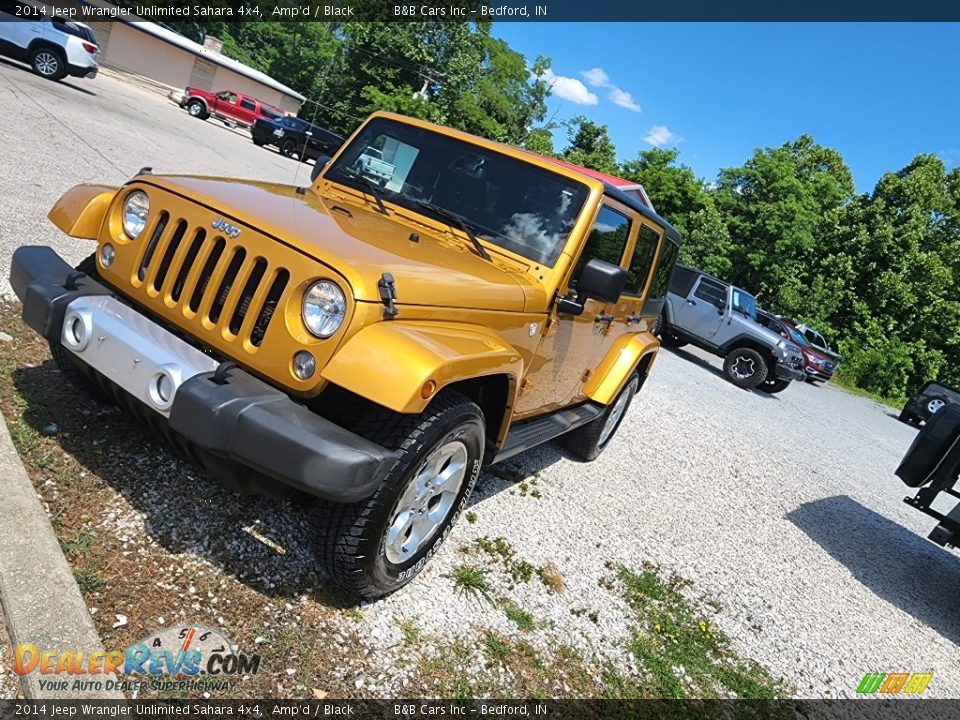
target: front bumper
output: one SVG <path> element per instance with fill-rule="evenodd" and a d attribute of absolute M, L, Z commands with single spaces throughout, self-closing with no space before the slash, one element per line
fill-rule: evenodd
<path fill-rule="evenodd" d="M 805 369 L 805 373 L 808 378 L 823 381 L 830 381 L 833 375 L 833 372 L 827 372 L 813 366 L 808 365 Z"/>
<path fill-rule="evenodd" d="M 221 378 L 216 378 L 217 361 L 179 338 L 117 298 L 109 288 L 75 271 L 49 247 L 19 247 L 12 256 L 11 285 L 23 304 L 23 321 L 49 341 L 62 344 L 77 360 L 78 368 L 112 393 L 152 426 L 160 425 L 175 445 L 185 450 L 217 476 L 237 486 L 273 494 L 263 481 L 272 480 L 334 502 L 353 503 L 370 496 L 393 466 L 397 455 L 323 418 L 275 388 L 235 367 Z"/>
<path fill-rule="evenodd" d="M 803 369 L 795 369 L 784 363 L 776 362 L 774 365 L 774 371 L 777 379 L 790 381 L 801 380 L 805 377 Z"/>

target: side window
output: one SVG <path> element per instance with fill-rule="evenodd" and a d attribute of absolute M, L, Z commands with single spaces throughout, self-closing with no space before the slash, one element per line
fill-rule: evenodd
<path fill-rule="evenodd" d="M 248 110 L 252 111 L 256 111 L 256 104 L 252 101 L 248 99 L 244 98 L 240 102 L 241 107 Z"/>
<path fill-rule="evenodd" d="M 720 283 L 705 277 L 703 277 L 694 293 L 694 297 L 698 298 L 716 306 L 722 306 L 726 304 L 727 290 L 725 286 Z"/>
<path fill-rule="evenodd" d="M 644 224 L 640 229 L 629 269 L 624 294 L 638 296 L 642 295 L 656 252 L 660 237 L 659 233 L 649 226 Z"/>
<path fill-rule="evenodd" d="M 689 293 L 696 281 L 698 276 L 696 272 L 689 268 L 684 266 L 676 266 L 669 280 L 668 291 L 685 298 Z"/>
<path fill-rule="evenodd" d="M 621 262 L 629 233 L 630 225 L 630 219 L 625 215 L 607 206 L 602 206 L 575 268 L 570 286 L 574 285 L 583 268 L 590 259 L 595 258 L 617 265 Z"/>
<path fill-rule="evenodd" d="M 679 245 L 669 240 L 665 240 L 655 271 L 648 296 L 648 299 L 660 299 L 666 296 L 668 288 L 668 284 L 672 285 L 671 276 L 674 270 L 675 263 L 679 254 Z"/>

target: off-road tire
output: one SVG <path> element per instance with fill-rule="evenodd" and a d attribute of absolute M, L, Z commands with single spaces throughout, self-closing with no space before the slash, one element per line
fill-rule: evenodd
<path fill-rule="evenodd" d="M 52 359 L 61 373 L 71 384 L 81 389 L 95 399 L 103 403 L 111 403 L 110 399 L 106 392 L 79 369 L 79 362 L 74 355 L 70 352 L 57 340 L 48 343 Z M 78 264 L 76 269 L 91 278 L 99 279 L 95 255 L 92 254 Z"/>
<path fill-rule="evenodd" d="M 67 72 L 67 67 L 66 60 L 63 53 L 59 50 L 48 46 L 40 46 L 31 51 L 29 61 L 34 73 L 46 79 L 57 81 L 66 76 Z"/>
<path fill-rule="evenodd" d="M 185 104 L 185 108 L 188 114 L 200 120 L 206 120 L 209 116 L 205 104 L 200 100 L 194 99 L 189 101 Z"/>
<path fill-rule="evenodd" d="M 725 375 L 729 381 L 738 387 L 746 389 L 754 389 L 761 385 L 767 378 L 768 368 L 764 359 L 758 351 L 748 347 L 742 347 L 731 350 L 725 358 L 723 367 Z M 743 362 L 752 363 L 752 374 L 747 377 L 738 377 L 734 372 L 734 367 L 741 367 Z"/>
<path fill-rule="evenodd" d="M 932 474 L 946 458 L 960 432 L 960 405 L 950 404 L 934 414 L 919 431 L 901 461 L 895 473 L 909 487 L 920 487 L 926 484 Z M 947 473 L 948 482 L 952 481 L 951 473 Z"/>
<path fill-rule="evenodd" d="M 461 394 L 451 391 L 437 397 L 421 415 L 406 415 L 377 410 L 370 413 L 351 429 L 359 434 L 397 452 L 398 460 L 372 497 L 358 503 L 338 504 L 322 501 L 318 503 L 321 515 L 320 540 L 321 560 L 332 579 L 346 590 L 362 597 L 379 597 L 395 591 L 413 579 L 437 550 L 462 511 L 479 475 L 484 448 L 484 417 L 479 407 Z M 413 474 L 420 469 L 419 463 L 434 450 L 450 440 L 460 440 L 467 449 L 466 475 L 447 516 L 424 547 L 402 564 L 390 563 L 385 554 L 385 536 L 398 502 Z"/>
<path fill-rule="evenodd" d="M 902 410 L 899 415 L 898 418 L 899 421 L 909 425 L 916 425 L 916 418 L 913 414 L 906 410 Z"/>
<path fill-rule="evenodd" d="M 687 341 L 683 340 L 668 329 L 661 327 L 659 337 L 661 345 L 670 348 L 678 349 L 683 347 L 689 343 Z"/>
<path fill-rule="evenodd" d="M 615 399 L 607 407 L 603 414 L 587 424 L 565 434 L 561 439 L 563 446 L 578 459 L 585 462 L 589 462 L 595 460 L 615 436 L 627 413 L 633 400 L 641 385 L 640 379 L 637 374 L 633 374 Z M 608 437 L 601 443 L 600 441 L 606 422 L 624 393 L 628 393 L 626 400 L 626 404 L 622 409 L 621 413 Z"/>
<path fill-rule="evenodd" d="M 286 157 L 294 158 L 298 157 L 296 142 L 288 137 L 280 143 L 279 152 Z"/>
<path fill-rule="evenodd" d="M 790 385 L 791 381 L 782 379 L 772 378 L 767 378 L 764 382 L 757 386 L 757 390 L 770 394 L 774 394 L 779 393 L 786 389 Z"/>

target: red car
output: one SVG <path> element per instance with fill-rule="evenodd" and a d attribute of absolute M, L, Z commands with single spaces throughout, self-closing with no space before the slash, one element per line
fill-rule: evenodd
<path fill-rule="evenodd" d="M 225 90 L 214 93 L 194 88 L 187 87 L 179 104 L 192 116 L 204 120 L 212 116 L 228 123 L 237 124 L 249 127 L 257 120 L 262 118 L 274 120 L 285 116 L 285 112 L 281 109 L 263 102 L 255 98 L 233 90 Z"/>
<path fill-rule="evenodd" d="M 837 366 L 836 361 L 821 352 L 812 345 L 801 332 L 781 318 L 762 310 L 757 310 L 757 322 L 799 346 L 803 355 L 805 365 L 804 370 L 807 382 L 828 381 L 832 378 Z"/>

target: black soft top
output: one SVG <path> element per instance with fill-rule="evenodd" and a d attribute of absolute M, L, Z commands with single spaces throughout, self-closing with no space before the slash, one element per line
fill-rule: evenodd
<path fill-rule="evenodd" d="M 678 231 L 666 220 L 642 203 L 611 184 L 604 182 L 605 194 L 608 196 L 638 212 L 649 219 L 664 227 L 665 231 L 666 237 L 679 246 L 682 242 L 682 238 Z"/>

